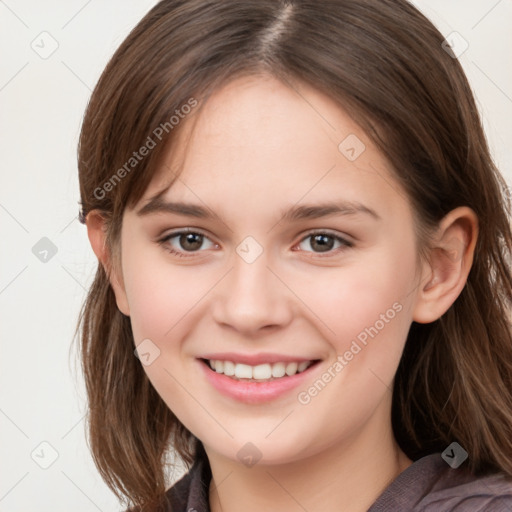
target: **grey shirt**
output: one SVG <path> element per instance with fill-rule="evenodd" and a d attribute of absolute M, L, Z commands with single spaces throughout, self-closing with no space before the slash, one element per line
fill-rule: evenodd
<path fill-rule="evenodd" d="M 398 475 L 366 512 L 464 512 L 512 512 L 512 478 L 506 478 L 502 473 L 479 477 L 470 474 L 462 465 L 456 469 L 451 468 L 441 457 L 439 452 L 420 458 Z M 209 464 L 198 460 L 182 478 L 166 492 L 170 503 L 169 512 L 210 512 L 209 503 L 209 486 L 212 476 Z M 340 505 L 339 512 L 348 512 Z"/>

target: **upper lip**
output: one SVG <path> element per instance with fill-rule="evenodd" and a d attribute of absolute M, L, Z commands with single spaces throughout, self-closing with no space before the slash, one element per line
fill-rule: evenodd
<path fill-rule="evenodd" d="M 228 352 L 224 352 L 222 353 L 208 354 L 198 357 L 201 359 L 211 360 L 230 361 L 234 363 L 246 364 L 252 366 L 268 363 L 271 364 L 281 362 L 287 363 L 292 362 L 299 362 L 315 361 L 318 359 L 312 358 L 306 358 L 297 356 L 293 356 L 281 354 L 268 353 L 248 354 L 240 354 Z"/>

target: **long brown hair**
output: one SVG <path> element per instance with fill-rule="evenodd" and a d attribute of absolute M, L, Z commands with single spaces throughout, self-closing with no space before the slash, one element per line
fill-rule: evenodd
<path fill-rule="evenodd" d="M 175 122 L 170 118 L 192 101 L 199 102 L 198 111 L 212 92 L 236 77 L 267 72 L 292 87 L 295 83 L 306 82 L 331 97 L 356 120 L 391 163 L 413 206 L 421 248 L 428 247 L 427 234 L 448 211 L 465 204 L 475 211 L 481 223 L 474 261 L 466 286 L 449 310 L 435 322 L 412 325 L 394 383 L 392 412 L 393 428 L 398 444 L 412 460 L 444 449 L 455 439 L 469 452 L 468 466 L 474 474 L 502 471 L 512 476 L 512 339 L 508 316 L 512 294 L 510 208 L 504 182 L 492 160 L 470 86 L 457 59 L 442 48 L 443 36 L 419 11 L 404 0 L 163 0 L 150 10 L 116 51 L 94 90 L 83 121 L 78 154 L 82 222 L 89 211 L 99 209 L 107 221 L 107 245 L 112 254 L 118 255 L 120 230 L 124 209 L 137 203 L 186 119 Z M 130 319 L 119 312 L 107 273 L 100 264 L 79 318 L 81 359 L 89 402 L 88 431 L 92 456 L 104 480 L 119 497 L 148 511 L 164 501 L 168 453 L 177 453 L 188 466 L 206 454 L 200 442 L 177 419 L 154 390 L 135 354 Z M 144 157 L 131 162 L 134 150 L 150 145 L 148 137 L 156 143 Z"/>

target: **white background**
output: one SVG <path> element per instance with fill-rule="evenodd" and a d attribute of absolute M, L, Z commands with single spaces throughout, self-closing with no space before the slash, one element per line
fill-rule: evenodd
<path fill-rule="evenodd" d="M 1 229 L 0 276 L 0 334 L 1 338 L 0 409 L 0 512 L 53 512 L 68 511 L 85 512 L 121 510 L 118 502 L 99 477 L 87 448 L 84 431 L 85 395 L 74 352 L 70 350 L 79 308 L 94 274 L 96 262 L 87 240 L 86 229 L 77 220 L 79 198 L 76 162 L 76 149 L 81 120 L 89 95 L 108 59 L 130 30 L 154 4 L 153 0 L 101 0 L 44 1 L 0 0 L 0 45 L 2 49 L 2 62 L 0 71 L 1 149 L 0 225 Z M 493 153 L 508 182 L 512 182 L 511 142 L 512 138 L 512 0 L 425 0 L 414 2 L 437 26 L 445 36 L 456 30 L 470 45 L 460 58 L 475 92 Z M 46 30 L 58 43 L 57 51 L 43 60 L 30 46 Z M 44 264 L 33 254 L 32 247 L 43 237 L 48 237 L 58 249 L 57 254 Z M 33 459 L 43 464 L 51 462 L 52 449 L 40 442 L 48 442 L 59 455 L 48 469 L 41 468 Z M 47 38 L 45 48 L 50 48 L 51 40 Z"/>

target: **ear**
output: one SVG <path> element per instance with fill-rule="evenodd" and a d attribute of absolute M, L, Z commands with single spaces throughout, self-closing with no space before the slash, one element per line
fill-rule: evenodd
<path fill-rule="evenodd" d="M 113 260 L 106 244 L 106 226 L 105 219 L 98 210 L 92 210 L 87 215 L 85 221 L 87 227 L 88 237 L 92 248 L 98 260 L 103 266 L 108 277 L 114 292 L 118 309 L 127 316 L 129 316 L 129 308 L 122 275 L 118 275 L 117 270 L 117 266 L 113 264 Z"/>
<path fill-rule="evenodd" d="M 413 313 L 413 320 L 419 323 L 430 323 L 441 317 L 455 301 L 465 286 L 473 261 L 475 248 L 478 235 L 478 219 L 473 210 L 468 207 L 459 207 L 448 213 L 440 223 L 436 235 L 434 245 L 431 249 L 429 261 L 423 264 L 422 274 Z"/>

